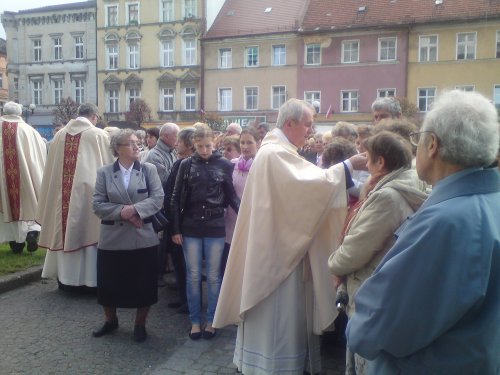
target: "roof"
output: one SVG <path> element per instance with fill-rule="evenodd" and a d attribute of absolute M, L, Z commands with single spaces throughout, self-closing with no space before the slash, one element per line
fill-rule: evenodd
<path fill-rule="evenodd" d="M 310 0 L 302 25 L 301 31 L 338 30 L 344 29 L 367 28 L 422 24 L 435 22 L 481 20 L 500 17 L 500 0 Z"/>
<path fill-rule="evenodd" d="M 39 13 L 44 12 L 48 12 L 64 10 L 70 10 L 87 8 L 92 7 L 96 7 L 96 0 L 90 0 L 74 3 L 55 5 L 47 6 L 38 8 L 19 10 L 18 14 Z"/>
<path fill-rule="evenodd" d="M 250 1 L 234 0 L 226 0 L 210 29 L 206 32 L 205 39 L 239 36 L 259 35 L 273 33 L 293 32 L 298 30 L 303 13 L 308 1 L 303 0 L 254 0 Z"/>

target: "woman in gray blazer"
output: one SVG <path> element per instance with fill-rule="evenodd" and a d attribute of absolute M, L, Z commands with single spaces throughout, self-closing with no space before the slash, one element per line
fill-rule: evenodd
<path fill-rule="evenodd" d="M 118 157 L 115 163 L 103 167 L 98 170 L 93 201 L 94 212 L 101 220 L 101 230 L 98 244 L 97 267 L 97 280 L 98 302 L 104 307 L 105 324 L 92 334 L 95 338 L 114 332 L 118 327 L 118 320 L 115 308 L 137 308 L 133 338 L 137 342 L 145 341 L 147 335 L 145 325 L 150 306 L 157 302 L 157 279 L 156 274 L 158 237 L 153 228 L 150 217 L 160 210 L 164 193 L 155 167 L 148 163 L 141 164 L 138 160 L 140 153 L 138 139 L 132 129 L 118 130 L 111 135 L 111 147 L 114 155 Z"/>

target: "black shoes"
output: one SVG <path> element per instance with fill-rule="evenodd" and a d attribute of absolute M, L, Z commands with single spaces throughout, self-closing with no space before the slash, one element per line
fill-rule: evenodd
<path fill-rule="evenodd" d="M 102 336 L 107 335 L 113 332 L 117 329 L 118 329 L 118 319 L 116 319 L 110 322 L 106 321 L 102 327 L 98 330 L 93 332 L 92 335 L 97 338 Z M 135 329 L 134 331 L 134 338 L 135 336 Z"/>
<path fill-rule="evenodd" d="M 200 331 L 201 332 L 196 332 L 194 333 L 190 332 L 189 334 L 189 338 L 192 340 L 199 340 L 202 336 L 202 332 Z"/>
<path fill-rule="evenodd" d="M 37 250 L 38 248 L 38 238 L 39 232 L 37 231 L 31 231 L 29 232 L 28 232 L 26 237 L 27 249 L 28 252 L 33 252 Z"/>
<path fill-rule="evenodd" d="M 11 249 L 13 253 L 18 254 L 22 253 L 24 248 L 25 243 L 24 242 L 20 243 L 13 241 L 9 241 L 9 244 Z"/>
<path fill-rule="evenodd" d="M 180 301 L 174 301 L 176 302 L 171 302 L 167 304 L 168 308 L 176 308 L 176 309 L 182 306 L 182 305 L 186 303 L 184 303 Z"/>
<path fill-rule="evenodd" d="M 134 330 L 133 336 L 133 340 L 137 342 L 143 342 L 146 340 L 147 334 L 146 330 L 144 325 L 135 325 Z"/>
<path fill-rule="evenodd" d="M 216 335 L 216 330 L 215 330 L 212 332 L 205 330 L 203 332 L 203 338 L 209 340 L 215 337 Z"/>

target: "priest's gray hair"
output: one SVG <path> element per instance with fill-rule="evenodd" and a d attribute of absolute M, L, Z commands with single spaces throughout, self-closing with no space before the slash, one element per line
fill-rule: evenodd
<path fill-rule="evenodd" d="M 490 100 L 476 92 L 464 92 L 460 90 L 453 90 L 444 93 L 437 98 L 431 110 L 426 116 L 421 131 L 434 133 L 439 140 L 439 153 L 442 161 L 465 167 L 485 167 L 489 165 L 496 159 L 499 146 L 500 128 L 497 110 Z M 424 141 L 428 139 L 428 133 L 424 133 Z"/>
<path fill-rule="evenodd" d="M 6 115 L 10 115 L 21 116 L 22 112 L 22 106 L 19 104 L 12 101 L 5 103 L 3 109 L 3 114 Z"/>
<path fill-rule="evenodd" d="M 79 117 L 83 117 L 90 118 L 93 114 L 98 114 L 98 108 L 95 104 L 91 103 L 82 103 L 78 108 L 78 115 Z"/>
<path fill-rule="evenodd" d="M 114 156 L 118 158 L 118 147 L 125 142 L 128 142 L 131 136 L 135 135 L 135 131 L 132 129 L 121 129 L 116 131 L 115 131 L 110 134 L 110 147 Z"/>
<path fill-rule="evenodd" d="M 282 129 L 288 119 L 289 120 L 300 121 L 303 117 L 304 112 L 306 108 L 310 110 L 314 115 L 315 112 L 314 107 L 310 104 L 302 100 L 292 98 L 287 101 L 280 107 L 277 119 L 276 126 L 277 128 Z"/>

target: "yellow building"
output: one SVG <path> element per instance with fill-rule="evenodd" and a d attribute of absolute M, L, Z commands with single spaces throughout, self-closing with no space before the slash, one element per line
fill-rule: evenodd
<path fill-rule="evenodd" d="M 500 107 L 500 19 L 498 14 L 495 18 L 479 19 L 474 22 L 444 22 L 440 24 L 424 24 L 411 28 L 409 38 L 409 55 L 407 96 L 411 103 L 415 103 L 421 112 L 426 112 L 436 96 L 444 90 L 456 88 L 471 91 L 477 91 L 490 98 Z"/>
<path fill-rule="evenodd" d="M 108 122 L 123 121 L 132 101 L 139 98 L 145 101 L 151 109 L 151 121 L 161 123 L 169 121 L 178 122 L 195 121 L 199 118 L 200 98 L 201 61 L 199 39 L 203 31 L 203 16 L 204 12 L 202 0 L 98 0 L 97 5 L 98 105 Z"/>

